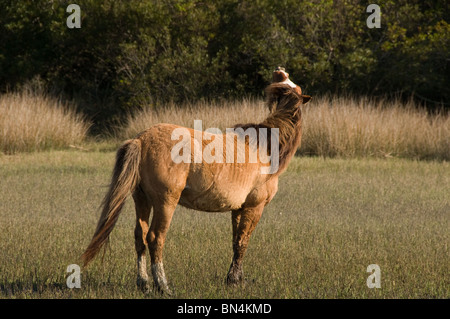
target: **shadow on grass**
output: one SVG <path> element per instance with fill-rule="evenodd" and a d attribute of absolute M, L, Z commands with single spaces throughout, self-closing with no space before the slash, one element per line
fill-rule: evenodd
<path fill-rule="evenodd" d="M 28 279 L 17 279 L 12 281 L 8 280 L 2 280 L 0 283 L 0 298 L 73 298 L 71 297 L 80 298 L 89 298 L 89 291 L 95 290 L 107 292 L 105 291 L 113 292 L 117 286 L 117 283 L 109 282 L 92 282 L 83 285 L 82 290 L 78 289 L 72 289 L 67 286 L 65 279 L 61 281 L 47 282 L 43 282 L 38 279 Z"/>
<path fill-rule="evenodd" d="M 14 297 L 20 297 L 26 295 L 35 294 L 39 295 L 47 291 L 51 291 L 54 293 L 57 291 L 61 291 L 61 295 L 64 290 L 68 289 L 66 283 L 41 283 L 37 281 L 30 282 L 25 280 L 16 280 L 12 281 L 6 281 L 0 282 L 0 292 L 2 296 L 7 298 Z"/>

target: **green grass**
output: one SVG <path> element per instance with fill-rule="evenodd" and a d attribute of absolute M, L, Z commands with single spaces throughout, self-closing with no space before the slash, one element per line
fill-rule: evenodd
<path fill-rule="evenodd" d="M 450 164 L 446 162 L 423 162 L 400 159 L 347 159 L 295 158 L 280 180 L 278 194 L 266 209 L 251 239 L 244 263 L 245 276 L 249 280 L 246 285 L 233 288 L 225 287 L 224 281 L 232 256 L 230 214 L 209 214 L 177 207 L 164 251 L 166 274 L 177 298 L 450 298 L 449 266 L 450 192 Z M 95 148 L 87 153 L 79 150 L 53 151 L 0 157 L 0 298 L 161 298 L 158 294 L 143 295 L 135 288 L 136 264 L 134 248 L 134 207 L 130 198 L 111 237 L 111 243 L 102 263 L 100 257 L 86 270 L 82 270 L 81 289 L 66 288 L 66 269 L 69 264 L 82 264 L 79 257 L 89 242 L 97 222 L 98 208 L 109 181 L 114 159 L 114 152 L 102 152 Z M 366 267 L 377 263 L 381 269 L 381 289 L 368 289 Z"/>

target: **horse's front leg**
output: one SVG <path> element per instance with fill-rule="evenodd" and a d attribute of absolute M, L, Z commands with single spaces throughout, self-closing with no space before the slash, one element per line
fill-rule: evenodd
<path fill-rule="evenodd" d="M 244 208 L 232 212 L 233 238 L 233 258 L 226 280 L 227 284 L 233 285 L 242 282 L 243 278 L 243 270 L 242 268 L 243 258 L 247 248 L 251 234 L 255 228 L 262 214 L 264 203 L 263 203 L 258 206 L 250 208 Z"/>

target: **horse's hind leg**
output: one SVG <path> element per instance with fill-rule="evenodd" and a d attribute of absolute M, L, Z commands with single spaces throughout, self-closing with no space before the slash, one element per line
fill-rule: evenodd
<path fill-rule="evenodd" d="M 232 212 L 233 238 L 233 250 L 234 254 L 233 257 L 226 280 L 227 284 L 236 284 L 243 281 L 243 267 L 242 269 L 243 258 L 247 248 L 251 234 L 255 228 L 262 214 L 264 203 L 254 208 L 246 208 L 238 210 Z"/>
<path fill-rule="evenodd" d="M 137 279 L 137 286 L 145 293 L 149 292 L 150 288 L 148 281 L 148 276 L 146 266 L 146 256 L 147 236 L 149 228 L 149 218 L 151 210 L 151 204 L 146 196 L 142 191 L 141 187 L 137 187 L 137 188 L 133 194 L 133 198 L 135 203 L 136 215 L 135 240 L 135 247 L 137 255 L 137 266 L 138 270 Z"/>
<path fill-rule="evenodd" d="M 154 203 L 154 211 L 150 229 L 148 236 L 149 247 L 151 259 L 151 268 L 155 286 L 161 292 L 170 295 L 172 294 L 168 286 L 164 270 L 162 253 L 166 237 L 174 211 L 178 202 L 180 196 L 171 195 Z"/>

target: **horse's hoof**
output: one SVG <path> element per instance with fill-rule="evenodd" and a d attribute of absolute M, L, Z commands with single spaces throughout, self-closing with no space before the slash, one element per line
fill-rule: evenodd
<path fill-rule="evenodd" d="M 150 292 L 151 290 L 150 285 L 147 280 L 144 279 L 139 277 L 137 280 L 137 285 L 138 289 L 139 289 L 145 294 L 151 293 Z"/>
<path fill-rule="evenodd" d="M 226 283 L 229 287 L 244 286 L 248 284 L 253 284 L 257 281 L 254 279 L 249 279 L 241 277 L 239 278 L 234 278 L 228 275 L 225 281 Z"/>
<path fill-rule="evenodd" d="M 225 281 L 227 285 L 232 287 L 235 286 L 239 285 L 243 283 L 245 283 L 244 282 L 243 278 L 238 278 L 231 276 L 227 276 Z"/>
<path fill-rule="evenodd" d="M 170 297 L 173 296 L 173 292 L 171 290 L 168 286 L 162 286 L 155 284 L 154 285 L 155 291 L 159 292 L 161 295 Z"/>

